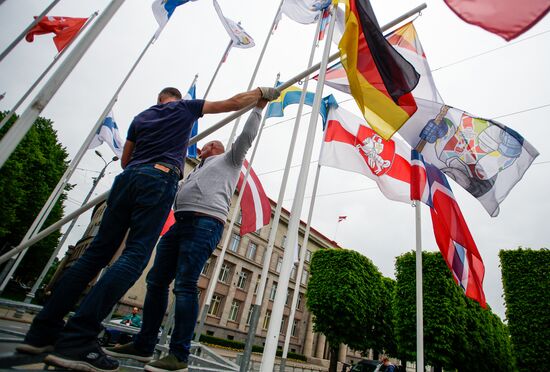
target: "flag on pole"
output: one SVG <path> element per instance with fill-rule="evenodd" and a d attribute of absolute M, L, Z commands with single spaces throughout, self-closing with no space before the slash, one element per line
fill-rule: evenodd
<path fill-rule="evenodd" d="M 153 14 L 159 25 L 159 27 L 155 35 L 155 38 L 159 38 L 158 37 L 172 15 L 175 10 L 175 8 L 186 3 L 190 1 L 197 1 L 195 0 L 154 0 L 152 4 L 152 8 Z"/>
<path fill-rule="evenodd" d="M 389 199 L 406 203 L 410 203 L 410 149 L 407 145 L 396 139 L 385 140 L 372 129 L 368 125 L 365 120 L 354 115 L 340 107 L 329 109 L 328 122 L 321 154 L 319 161 L 320 165 L 332 167 L 362 174 L 375 181 L 384 195 Z"/>
<path fill-rule="evenodd" d="M 328 26 L 330 22 L 330 8 L 328 7 L 322 11 L 322 16 L 321 23 L 318 36 L 318 41 L 322 41 L 323 40 Z"/>
<path fill-rule="evenodd" d="M 160 236 L 163 236 L 171 227 L 176 222 L 173 210 L 170 210 L 169 214 L 166 220 L 162 230 L 160 234 Z"/>
<path fill-rule="evenodd" d="M 360 110 L 373 129 L 383 138 L 387 140 L 410 118 L 417 108 L 411 92 L 418 83 L 419 75 L 410 63 L 401 56 L 389 43 L 382 34 L 371 6 L 368 0 L 347 0 L 345 31 L 339 44 L 342 63 L 346 71 L 352 95 L 357 103 Z"/>
<path fill-rule="evenodd" d="M 262 227 L 269 224 L 271 215 L 271 207 L 270 202 L 257 175 L 251 167 L 250 169 L 250 173 L 244 188 L 244 193 L 240 203 L 242 219 L 240 230 L 240 235 L 242 236 L 250 232 L 256 231 Z M 245 160 L 242 166 L 237 186 L 238 192 L 243 192 L 242 184 L 248 167 L 248 162 Z"/>
<path fill-rule="evenodd" d="M 282 6 L 282 12 L 291 19 L 298 23 L 307 24 L 315 23 L 319 18 L 321 10 L 326 9 L 331 4 L 332 0 L 285 0 Z"/>
<path fill-rule="evenodd" d="M 185 100 L 192 100 L 196 99 L 196 83 L 194 83 L 190 88 L 188 92 L 183 98 Z M 196 143 L 188 147 L 187 152 L 187 156 L 191 158 L 197 158 L 197 145 Z M 190 136 L 190 139 L 198 134 L 198 120 L 196 120 L 193 125 Z"/>
<path fill-rule="evenodd" d="M 6 94 L 6 92 L 5 92 L 1 94 L 0 95 L 0 100 L 3 100 L 5 98 Z"/>
<path fill-rule="evenodd" d="M 525 2 L 513 1 L 491 0 L 471 0 L 467 1 L 455 0 L 444 0 L 448 7 L 465 22 L 478 26 L 488 31 L 498 35 L 508 41 L 512 40 L 528 30 L 544 17 L 550 11 L 550 2 L 547 0 L 530 0 Z"/>
<path fill-rule="evenodd" d="M 111 110 L 104 119 L 102 124 L 98 129 L 88 148 L 91 149 L 99 146 L 105 142 L 113 151 L 119 158 L 121 157 L 123 148 L 123 142 L 120 135 L 118 127 L 115 121 L 113 111 Z"/>
<path fill-rule="evenodd" d="M 400 129 L 399 134 L 414 148 L 418 148 L 427 161 L 441 170 L 476 198 L 493 218 L 498 215 L 500 203 L 504 200 L 511 190 L 521 179 L 534 160 L 540 153 L 518 133 L 512 129 L 492 120 L 483 119 L 447 105 L 417 98 L 418 110 L 410 121 Z"/>
<path fill-rule="evenodd" d="M 338 223 L 339 223 L 347 219 L 347 216 L 339 216 L 338 219 Z"/>
<path fill-rule="evenodd" d="M 89 18 L 54 17 L 52 16 L 44 16 L 27 34 L 25 39 L 29 42 L 33 42 L 36 35 L 40 35 L 54 33 L 55 35 L 53 40 L 58 52 L 62 51 L 78 33 Z"/>
<path fill-rule="evenodd" d="M 411 199 L 419 200 L 424 198 L 423 202 L 430 206 L 431 215 L 435 238 L 441 253 L 452 273 L 454 279 L 467 296 L 480 303 L 482 307 L 486 308 L 486 301 L 483 289 L 484 265 L 481 257 L 445 175 L 437 167 L 425 162 L 421 154 L 412 149 L 412 174 L 418 173 L 412 179 L 425 181 L 424 185 L 411 183 Z M 419 195 L 427 195 L 423 190 L 429 190 L 428 199 Z"/>
<path fill-rule="evenodd" d="M 239 48 L 251 48 L 255 46 L 253 38 L 241 27 L 240 22 L 238 23 L 224 16 L 220 7 L 217 1 L 213 0 L 214 7 L 223 25 L 230 37 L 233 42 L 232 46 Z"/>

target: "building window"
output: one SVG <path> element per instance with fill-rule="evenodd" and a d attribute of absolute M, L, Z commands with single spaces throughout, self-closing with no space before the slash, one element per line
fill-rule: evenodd
<path fill-rule="evenodd" d="M 281 321 L 280 334 L 285 334 L 286 332 L 286 326 L 285 328 L 286 321 L 286 316 L 283 316 Z"/>
<path fill-rule="evenodd" d="M 291 303 L 293 291 L 289 289 L 287 289 L 287 295 L 285 303 L 286 306 L 290 306 L 290 301 Z"/>
<path fill-rule="evenodd" d="M 248 274 L 245 271 L 243 271 L 239 273 L 237 284 L 237 288 L 245 290 Z"/>
<path fill-rule="evenodd" d="M 256 255 L 257 249 L 257 244 L 250 242 L 247 249 L 246 258 L 251 259 L 249 260 L 254 260 Z"/>
<path fill-rule="evenodd" d="M 230 275 L 230 267 L 228 264 L 224 263 L 221 268 L 218 278 L 218 282 L 219 281 L 223 283 L 227 283 Z"/>
<path fill-rule="evenodd" d="M 275 298 L 276 293 L 277 289 L 277 284 L 278 283 L 274 282 L 271 288 L 270 297 L 269 295 L 269 300 L 273 301 Z"/>
<path fill-rule="evenodd" d="M 222 299 L 222 297 L 218 295 L 213 295 L 210 307 L 209 306 L 208 314 L 214 316 L 218 316 L 218 314 L 220 307 Z"/>
<path fill-rule="evenodd" d="M 282 257 L 279 257 L 277 261 L 276 270 L 277 273 L 280 273 L 282 267 L 283 259 Z"/>
<path fill-rule="evenodd" d="M 206 262 L 202 270 L 201 274 L 205 276 L 208 276 L 208 272 L 211 264 L 211 259 L 209 258 Z"/>
<path fill-rule="evenodd" d="M 239 313 L 240 303 L 239 301 L 233 300 L 230 310 L 228 319 L 231 321 L 237 321 L 238 313 Z"/>
<path fill-rule="evenodd" d="M 306 262 L 310 262 L 312 253 L 310 250 L 307 250 L 305 256 L 305 260 Z"/>
<path fill-rule="evenodd" d="M 284 235 L 281 243 L 281 247 L 282 247 L 284 248 L 286 243 L 287 237 L 288 236 Z"/>
<path fill-rule="evenodd" d="M 298 332 L 298 325 L 299 321 L 294 319 L 293 324 L 291 332 L 291 336 L 296 336 Z"/>
<path fill-rule="evenodd" d="M 294 265 L 291 270 L 291 279 L 295 280 L 296 278 L 297 271 L 296 269 L 296 265 Z"/>
<path fill-rule="evenodd" d="M 237 233 L 233 233 L 232 236 L 230 245 L 229 249 L 234 252 L 237 252 L 238 250 L 241 238 Z"/>
<path fill-rule="evenodd" d="M 268 329 L 270 321 L 271 315 L 271 310 L 267 310 L 264 318 L 263 325 L 263 329 L 266 330 Z"/>
<path fill-rule="evenodd" d="M 261 277 L 259 275 L 258 278 L 256 282 L 254 290 L 254 294 L 257 294 L 260 282 Z"/>
<path fill-rule="evenodd" d="M 301 283 L 304 285 L 307 285 L 308 279 L 308 275 L 309 275 L 308 271 L 304 269 L 302 273 Z"/>
<path fill-rule="evenodd" d="M 251 305 L 248 312 L 246 321 L 246 325 L 250 325 L 252 315 L 253 311 L 253 305 Z"/>
<path fill-rule="evenodd" d="M 302 297 L 303 297 L 302 293 L 299 293 L 299 294 L 296 307 L 297 309 L 301 309 Z"/>

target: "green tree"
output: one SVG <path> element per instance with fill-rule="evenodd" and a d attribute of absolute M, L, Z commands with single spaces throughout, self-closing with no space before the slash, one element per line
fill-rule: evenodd
<path fill-rule="evenodd" d="M 394 317 L 393 304 L 395 293 L 395 280 L 390 278 L 382 277 L 382 292 L 380 304 L 375 320 L 376 324 L 373 330 L 373 343 L 372 348 L 374 352 L 374 360 L 378 359 L 379 354 L 385 354 L 398 357 L 397 348 L 394 331 Z"/>
<path fill-rule="evenodd" d="M 5 252 L 12 247 L 18 245 L 67 167 L 67 159 L 68 155 L 64 147 L 59 143 L 56 132 L 52 127 L 52 121 L 39 117 L 27 134 L 4 165 L 0 170 L 0 249 Z M 14 276 L 22 283 L 32 282 L 38 276 L 58 242 L 60 235 L 59 231 L 52 234 L 30 248 Z M 45 227 L 61 218 L 63 214 L 62 202 L 66 196 L 64 194 L 54 207 L 45 223 Z M 0 132 L 1 139 L 16 119 L 15 115 Z M 0 113 L 0 120 L 4 117 L 6 113 Z"/>
<path fill-rule="evenodd" d="M 520 248 L 513 250 L 501 250 L 499 253 L 502 270 L 502 277 L 506 307 L 506 313 L 513 346 L 517 360 L 517 364 L 520 371 L 539 369 L 535 366 L 550 366 L 550 253 L 548 249 L 533 250 Z"/>
<path fill-rule="evenodd" d="M 314 330 L 322 333 L 326 336 L 331 350 L 330 371 L 336 372 L 339 345 L 343 343 L 355 350 L 364 351 L 374 346 L 374 329 L 377 325 L 376 320 L 382 301 L 383 288 L 382 283 L 382 276 L 378 270 L 368 258 L 354 251 L 339 249 L 327 249 L 318 251 L 313 255 L 310 268 L 311 276 L 306 294 L 308 308 L 315 317 Z"/>

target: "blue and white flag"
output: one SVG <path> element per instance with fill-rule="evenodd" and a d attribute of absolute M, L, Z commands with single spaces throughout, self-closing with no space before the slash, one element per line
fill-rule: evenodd
<path fill-rule="evenodd" d="M 196 99 L 196 84 L 193 84 L 190 88 L 188 92 L 183 98 L 185 100 L 192 100 Z M 197 158 L 197 145 L 196 143 L 188 147 L 187 154 L 188 157 L 193 158 Z M 191 132 L 190 139 L 198 134 L 198 120 L 196 120 L 193 125 Z"/>
<path fill-rule="evenodd" d="M 186 3 L 190 1 L 197 1 L 195 0 L 154 0 L 152 7 L 153 14 L 159 25 L 159 28 L 155 34 L 155 38 L 158 38 L 162 30 L 165 26 L 175 10 L 175 8 Z"/>
<path fill-rule="evenodd" d="M 120 158 L 122 154 L 123 144 L 119 131 L 119 130 L 114 118 L 112 109 L 105 118 L 103 122 L 97 131 L 88 148 L 91 149 L 99 146 L 105 142 L 112 149 L 116 156 Z"/>

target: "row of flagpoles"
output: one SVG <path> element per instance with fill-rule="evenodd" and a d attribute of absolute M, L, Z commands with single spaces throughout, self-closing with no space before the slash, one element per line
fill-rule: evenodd
<path fill-rule="evenodd" d="M 415 200 L 417 225 L 417 369 L 423 368 L 421 248 L 420 225 L 420 200 L 430 207 L 436 240 L 456 281 L 470 297 L 485 305 L 482 283 L 483 277 L 483 263 L 444 175 L 439 169 L 449 166 L 448 158 L 454 161 L 450 169 L 457 174 L 464 172 L 459 161 L 466 162 L 449 143 L 453 139 L 448 132 L 453 119 L 460 122 L 460 129 L 474 131 L 478 137 L 471 143 L 463 143 L 477 159 L 475 180 L 482 180 L 472 188 L 466 181 L 472 182 L 474 176 L 452 177 L 477 198 L 492 216 L 497 216 L 499 204 L 533 161 L 539 153 L 517 133 L 500 124 L 474 117 L 444 104 L 435 88 L 426 60 L 419 64 L 409 58 L 398 55 L 392 56 L 400 67 L 416 74 L 417 83 L 408 80 L 408 92 L 399 96 L 396 87 L 389 88 L 398 77 L 381 77 L 386 88 L 382 93 L 394 100 L 382 99 L 382 107 L 373 108 L 371 103 L 381 96 L 363 88 L 372 82 L 363 80 L 358 61 L 363 56 L 354 54 L 348 46 L 366 41 L 372 53 L 392 54 L 402 42 L 410 43 L 399 52 L 406 56 L 411 46 L 421 52 L 421 46 L 415 33 L 393 33 L 389 38 L 392 44 L 389 48 L 367 34 L 353 34 L 346 29 L 340 45 L 346 77 L 345 89 L 353 94 L 369 124 L 379 135 L 365 135 L 366 124 L 350 130 L 347 112 L 340 108 L 326 108 L 330 121 L 325 132 L 303 244 L 298 267 L 298 281 L 301 274 L 321 165 L 346 169 L 337 159 L 328 157 L 325 150 L 343 148 L 350 144 L 341 135 L 347 136 L 362 146 L 353 146 L 354 156 L 368 165 L 361 170 L 351 169 L 375 179 L 383 193 L 391 199 L 405 201 Z M 308 74 L 320 69 L 301 168 L 290 218 L 282 265 L 262 362 L 262 371 L 272 370 L 279 337 L 279 331 L 294 254 L 292 247 L 297 247 L 301 213 L 319 112 L 324 104 L 321 97 L 326 76 L 338 71 L 338 67 L 328 68 L 328 62 L 337 59 L 338 53 L 329 57 L 338 6 L 334 4 L 330 9 L 331 17 L 321 64 L 311 67 L 320 26 L 328 19 L 328 0 L 312 20 L 318 20 L 308 70 L 278 87 L 283 90 L 306 77 L 300 100 L 300 104 L 279 197 L 267 249 L 272 249 L 285 190 L 295 137 L 306 95 Z M 187 0 L 155 0 L 152 7 L 159 27 L 127 75 L 19 246 L 0 257 L 1 263 L 21 251 L 17 261 L 21 261 L 25 248 L 106 198 L 106 193 L 39 233 L 46 218 L 84 153 L 90 146 L 127 80 L 147 50 L 154 42 L 168 21 L 176 6 L 184 4 Z M 0 143 L 0 167 L 4 162 L 102 29 L 122 4 L 124 0 L 113 0 L 59 67 Z M 400 165 L 410 173 L 410 180 L 403 178 L 403 174 L 383 170 L 394 165 L 382 156 L 384 147 L 403 147 L 398 140 L 388 139 L 397 129 L 411 147 L 420 150 L 425 157 L 394 152 L 406 161 Z M 214 6 L 231 39 L 204 96 L 206 96 L 230 48 L 253 46 L 253 41 L 238 23 L 224 17 L 216 0 Z M 268 271 L 262 273 L 258 296 L 254 305 L 247 349 L 252 345 Z M 348 8 L 345 20 L 378 25 L 369 4 L 367 9 Z M 249 107 L 234 114 L 191 139 L 190 144 L 195 143 L 248 111 Z M 273 32 L 281 13 L 298 3 L 291 0 L 281 0 L 271 28 Z M 249 90 L 253 84 L 272 32 L 269 32 L 249 84 Z M 207 294 L 198 336 L 208 309 L 215 283 L 214 278 Z M 261 135 L 260 131 L 249 165 L 245 167 L 243 186 L 246 184 Z M 217 277 L 231 234 L 227 234 L 213 278 Z M 39 79 L 43 77 L 67 48 L 58 46 L 59 54 Z M 39 82 L 38 80 L 11 112 L 10 117 Z M 228 146 L 232 143 L 239 122 L 238 118 L 233 127 Z M 519 170 L 519 178 L 510 181 L 508 173 Z M 30 31 L 42 18 L 42 14 L 28 27 Z M 418 8 L 399 19 L 396 23 L 419 11 Z M 285 340 L 282 369 L 289 341 Z M 235 207 L 230 232 L 239 208 Z M 381 122 L 373 113 L 386 116 Z M 248 362 L 246 358 L 240 370 L 245 370 Z M 403 186 L 410 187 L 410 192 L 402 192 Z M 298 295 L 295 290 L 292 312 Z M 56 4 L 58 0 L 50 5 L 43 15 Z M 396 180 L 402 183 L 393 190 Z M 401 61 L 411 64 L 412 70 Z M 13 265 L 8 276 L 16 269 Z M 244 196 L 242 190 L 238 200 Z"/>

